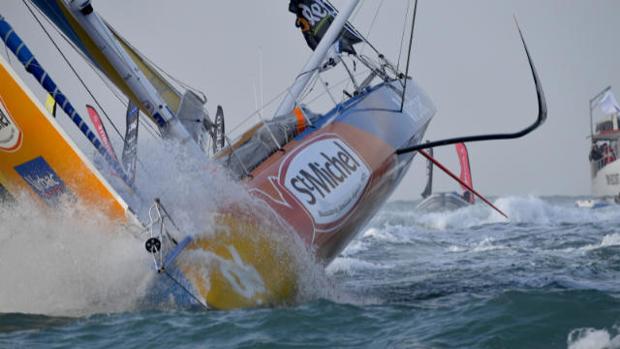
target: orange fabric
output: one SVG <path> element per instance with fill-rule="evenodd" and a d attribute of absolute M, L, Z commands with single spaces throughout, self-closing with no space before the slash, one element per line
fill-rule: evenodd
<path fill-rule="evenodd" d="M 297 122 L 297 134 L 303 132 L 306 126 L 306 121 L 303 112 L 300 107 L 295 107 L 294 112 Z"/>

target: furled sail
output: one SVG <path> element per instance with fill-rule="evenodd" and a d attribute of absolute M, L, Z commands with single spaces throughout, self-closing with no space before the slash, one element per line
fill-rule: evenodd
<path fill-rule="evenodd" d="M 289 11 L 296 14 L 297 18 L 295 23 L 300 29 L 307 43 L 312 50 L 316 48 L 324 35 L 338 13 L 334 6 L 326 0 L 291 0 L 289 4 Z M 355 54 L 354 45 L 364 41 L 361 37 L 351 25 L 347 23 L 336 43 L 337 52 L 343 52 L 351 54 Z"/>
<path fill-rule="evenodd" d="M 466 147 L 464 143 L 459 143 L 455 145 L 459 160 L 461 169 L 459 178 L 470 187 L 473 188 L 473 184 L 469 159 L 468 152 Z M 472 204 L 475 202 L 475 196 L 464 186 L 462 186 L 463 191 L 463 196 L 465 200 Z"/>

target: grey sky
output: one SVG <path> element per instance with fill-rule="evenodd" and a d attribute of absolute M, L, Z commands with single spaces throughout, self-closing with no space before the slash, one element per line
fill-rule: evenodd
<path fill-rule="evenodd" d="M 543 83 L 549 107 L 549 120 L 541 129 L 521 140 L 474 144 L 469 147 L 475 186 L 483 193 L 491 195 L 567 195 L 590 194 L 588 155 L 588 99 L 607 85 L 616 85 L 620 93 L 619 48 L 616 37 L 619 27 L 620 2 L 611 0 L 580 1 L 566 0 L 462 1 L 420 0 L 413 55 L 413 75 L 434 101 L 438 110 L 426 136 L 431 139 L 486 132 L 511 131 L 522 128 L 532 122 L 536 115 L 536 97 L 528 66 L 512 17 L 514 13 L 519 19 Z M 218 103 L 224 106 L 228 126 L 232 127 L 256 109 L 255 86 L 259 91 L 259 58 L 262 54 L 264 80 L 261 88 L 267 101 L 278 94 L 292 82 L 311 53 L 300 34 L 293 26 L 294 16 L 287 11 L 288 0 L 237 1 L 95 0 L 93 4 L 103 17 L 145 54 L 178 78 L 204 91 L 209 99 L 208 110 L 213 114 Z M 77 105 L 90 102 L 19 0 L 1 0 L 0 11 L 10 22 Z M 393 61 L 397 59 L 407 0 L 388 0 L 383 3 L 369 39 Z M 417 199 L 425 181 L 423 161 L 418 158 L 393 199 Z M 99 95 L 110 113 L 123 117 L 124 110 L 83 63 L 77 67 Z M 365 34 L 381 1 L 366 0 L 352 22 Z M 453 146 L 436 151 L 437 158 L 456 169 L 456 158 Z M 450 190 L 458 188 L 448 177 L 437 175 L 437 190 Z M 67 52 L 72 61 L 81 62 L 73 52 Z M 32 89 L 43 96 L 32 81 L 27 79 Z M 346 0 L 333 1 L 339 8 Z M 21 76 L 25 76 L 21 67 L 16 67 Z"/>

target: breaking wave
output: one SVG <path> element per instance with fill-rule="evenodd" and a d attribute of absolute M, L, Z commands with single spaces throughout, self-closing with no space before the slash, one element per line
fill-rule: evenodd
<path fill-rule="evenodd" d="M 608 220 L 620 220 L 620 210 L 613 206 L 594 210 L 578 208 L 564 202 L 560 203 L 533 196 L 525 197 L 504 197 L 496 199 L 493 203 L 510 218 L 505 218 L 491 208 L 480 202 L 475 205 L 450 212 L 420 213 L 414 211 L 415 206 L 407 205 L 403 203 L 392 203 L 398 210 L 389 213 L 389 217 L 378 217 L 374 223 L 393 222 L 398 222 L 406 226 L 417 226 L 439 230 L 454 229 L 464 229 L 491 224 L 516 223 L 546 225 L 553 225 L 571 223 L 595 223 Z"/>
<path fill-rule="evenodd" d="M 620 335 L 616 326 L 612 332 L 603 329 L 587 328 L 581 328 L 573 330 L 568 334 L 567 345 L 568 349 L 620 349 Z"/>

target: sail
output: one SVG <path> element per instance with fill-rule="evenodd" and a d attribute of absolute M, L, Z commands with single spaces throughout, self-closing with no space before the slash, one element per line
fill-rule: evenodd
<path fill-rule="evenodd" d="M 87 104 L 86 107 L 87 111 L 101 142 L 108 153 L 114 160 L 118 162 L 118 159 L 115 152 L 110 140 L 106 129 L 98 113 L 95 108 Z"/>
<path fill-rule="evenodd" d="M 313 50 L 317 47 L 322 38 L 338 13 L 334 6 L 326 0 L 291 0 L 289 4 L 289 11 L 296 14 L 297 18 L 295 23 L 300 29 L 309 47 Z M 336 42 L 336 47 L 339 52 L 343 52 L 351 54 L 357 54 L 353 46 L 363 41 L 361 37 L 348 22 Z"/>
<path fill-rule="evenodd" d="M 427 160 L 427 183 L 421 195 L 424 199 L 425 198 L 429 197 L 432 193 L 433 179 L 433 164 L 431 160 Z M 428 151 L 430 157 L 433 157 L 433 148 L 429 148 Z"/>
<path fill-rule="evenodd" d="M 89 1 L 76 2 L 68 2 L 64 0 L 31 0 L 96 67 L 122 92 L 126 95 L 133 104 L 138 106 L 160 129 L 163 135 L 174 137 L 184 141 L 191 136 L 196 140 L 198 133 L 194 130 L 195 124 L 182 125 L 176 118 L 183 119 L 200 120 L 209 117 L 202 107 L 197 114 L 179 116 L 183 109 L 183 100 L 189 91 L 183 94 L 175 89 L 173 85 L 167 80 L 141 55 L 94 11 Z M 200 100 L 202 105 L 205 100 Z"/>
<path fill-rule="evenodd" d="M 470 187 L 473 188 L 473 184 L 472 180 L 471 171 L 468 153 L 467 149 L 464 143 L 459 143 L 455 145 L 461 169 L 459 178 Z M 475 201 L 475 196 L 464 186 L 462 186 L 463 191 L 463 196 L 465 200 L 473 204 Z"/>
<path fill-rule="evenodd" d="M 181 105 L 182 94 L 164 77 L 158 71 L 148 60 L 129 44 L 127 40 L 118 34 L 119 33 L 106 22 L 107 26 L 121 45 L 125 50 L 136 65 L 138 67 L 164 100 L 169 107 L 177 114 Z"/>
<path fill-rule="evenodd" d="M 70 10 L 63 0 L 31 0 L 54 24 L 58 28 L 62 31 L 65 36 L 104 74 L 131 100 L 139 105 L 140 101 L 99 48 L 88 34 L 71 14 Z"/>

